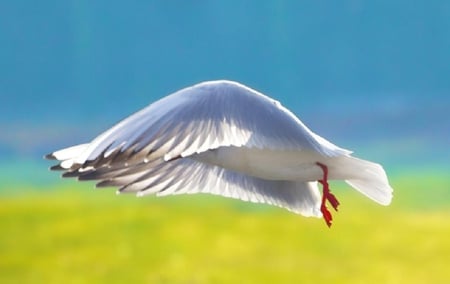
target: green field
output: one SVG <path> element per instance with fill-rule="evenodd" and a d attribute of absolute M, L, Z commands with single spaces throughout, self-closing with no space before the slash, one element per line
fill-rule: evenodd
<path fill-rule="evenodd" d="M 0 283 L 243 283 L 450 283 L 450 180 L 445 174 L 411 175 L 405 176 L 398 175 L 392 182 L 395 192 L 394 203 L 388 207 L 379 206 L 341 184 L 333 184 L 342 206 L 330 230 L 321 219 L 302 217 L 274 207 L 250 204 L 208 195 L 136 198 L 130 195 L 116 196 L 113 190 L 92 190 L 92 184 L 81 184 L 66 180 L 58 187 L 47 188 L 13 187 L 0 193 Z"/>

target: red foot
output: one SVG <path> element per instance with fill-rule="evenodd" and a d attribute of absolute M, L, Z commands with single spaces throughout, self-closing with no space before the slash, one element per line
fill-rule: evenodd
<path fill-rule="evenodd" d="M 331 193 L 328 182 L 328 170 L 327 166 L 321 163 L 317 162 L 316 164 L 322 169 L 323 173 L 323 179 L 317 181 L 323 185 L 323 193 L 321 205 L 320 209 L 323 215 L 325 221 L 329 228 L 331 226 L 332 222 L 332 216 L 330 212 L 326 206 L 326 202 L 327 200 L 336 211 L 338 210 L 339 202 L 335 196 Z"/>

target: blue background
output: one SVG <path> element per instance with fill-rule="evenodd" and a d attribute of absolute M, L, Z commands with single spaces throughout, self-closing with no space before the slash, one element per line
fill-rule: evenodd
<path fill-rule="evenodd" d="M 236 80 L 277 99 L 299 116 L 312 130 L 340 146 L 354 150 L 356 155 L 379 162 L 387 167 L 388 173 L 410 169 L 449 169 L 450 150 L 450 1 L 444 1 L 138 1 L 18 1 L 0 1 L 0 158 L 3 180 L 38 182 L 47 182 L 55 177 L 47 172 L 48 162 L 42 161 L 42 155 L 57 149 L 88 141 L 121 119 L 155 100 L 181 88 L 204 80 L 223 79 Z"/>

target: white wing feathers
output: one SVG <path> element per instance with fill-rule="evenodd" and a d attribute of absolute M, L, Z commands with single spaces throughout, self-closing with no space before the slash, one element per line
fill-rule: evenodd
<path fill-rule="evenodd" d="M 123 152 L 134 146 L 134 151 L 146 150 L 163 152 L 167 159 L 178 156 L 186 157 L 194 153 L 198 153 L 223 146 L 240 146 L 277 149 L 300 149 L 316 151 L 326 156 L 336 156 L 350 153 L 330 143 L 320 143 L 316 136 L 291 113 L 277 102 L 255 91 L 237 83 L 225 81 L 205 83 L 181 90 L 154 103 L 137 113 L 124 120 L 94 140 L 76 161 L 77 165 L 96 158 L 102 153 L 107 155 L 119 147 Z"/>
<path fill-rule="evenodd" d="M 296 117 L 276 101 L 238 83 L 227 81 L 215 81 L 200 84 L 181 90 L 154 103 L 122 121 L 89 143 L 61 150 L 47 156 L 61 162 L 52 169 L 66 170 L 63 176 L 100 180 L 99 186 L 120 186 L 122 192 L 137 192 L 141 195 L 155 192 L 159 195 L 204 192 L 258 202 L 273 204 L 307 216 L 321 216 L 318 206 L 320 200 L 316 182 L 267 181 L 196 161 L 188 157 L 194 154 L 226 146 L 281 150 L 306 150 L 315 152 L 325 157 L 348 155 L 349 151 L 340 148 L 313 133 Z"/>
<path fill-rule="evenodd" d="M 293 212 L 307 216 L 321 217 L 320 206 L 320 194 L 317 187 L 317 182 L 271 181 L 260 179 L 196 161 L 189 158 L 182 158 L 165 162 L 161 159 L 134 166 L 125 170 L 107 171 L 89 171 L 78 176 L 80 180 L 103 179 L 97 186 L 101 187 L 118 186 L 120 194 L 130 192 L 142 196 L 155 193 L 159 196 L 164 196 L 174 194 L 208 193 L 252 202 L 269 204 L 285 208 Z"/>

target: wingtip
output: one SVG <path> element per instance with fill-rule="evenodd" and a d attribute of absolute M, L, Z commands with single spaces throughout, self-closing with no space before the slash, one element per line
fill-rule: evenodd
<path fill-rule="evenodd" d="M 68 171 L 62 174 L 62 177 L 66 178 L 77 177 L 79 176 L 79 172 L 76 170 L 74 171 Z"/>
<path fill-rule="evenodd" d="M 44 157 L 44 159 L 51 160 L 57 160 L 56 155 L 55 157 L 54 153 L 49 153 L 51 154 L 46 154 Z"/>
<path fill-rule="evenodd" d="M 60 166 L 62 165 L 58 164 L 57 165 L 51 166 L 49 169 L 52 171 L 59 171 L 68 170 L 66 169 Z"/>

